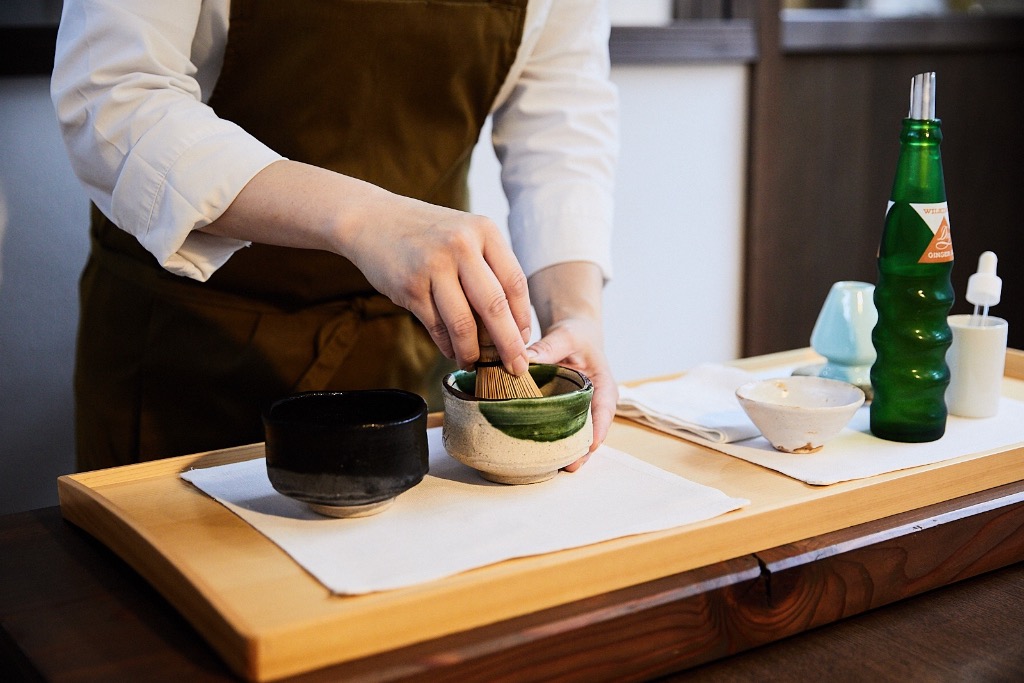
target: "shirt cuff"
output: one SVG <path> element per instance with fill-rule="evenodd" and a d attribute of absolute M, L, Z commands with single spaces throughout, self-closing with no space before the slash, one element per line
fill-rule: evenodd
<path fill-rule="evenodd" d="M 247 246 L 249 242 L 197 232 L 220 216 L 249 181 L 266 166 L 282 158 L 236 125 L 219 119 L 213 119 L 205 124 L 194 127 L 172 145 L 167 145 L 166 138 L 143 136 L 127 158 L 112 196 L 112 217 L 115 223 L 135 236 L 166 270 L 204 282 L 239 249 Z"/>
<path fill-rule="evenodd" d="M 609 193 L 603 189 L 585 185 L 566 188 L 553 183 L 534 190 L 529 198 L 521 197 L 513 203 L 509 218 L 509 232 L 513 248 L 527 277 L 542 269 L 560 263 L 578 261 L 592 262 L 599 266 L 606 282 L 612 277 L 611 239 L 613 218 L 613 202 Z"/>

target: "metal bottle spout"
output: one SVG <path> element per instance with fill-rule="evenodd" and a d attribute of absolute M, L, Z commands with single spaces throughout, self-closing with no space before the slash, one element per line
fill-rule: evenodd
<path fill-rule="evenodd" d="M 917 75 L 912 78 L 910 97 L 910 105 L 909 118 L 919 120 L 935 120 L 935 92 L 936 76 L 935 72 L 926 72 Z"/>

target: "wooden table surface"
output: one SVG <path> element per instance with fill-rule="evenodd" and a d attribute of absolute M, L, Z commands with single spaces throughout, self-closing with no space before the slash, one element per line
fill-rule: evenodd
<path fill-rule="evenodd" d="M 473 630 L 295 677 L 294 681 L 357 680 L 641 680 L 716 681 L 809 680 L 826 675 L 833 680 L 1013 681 L 1024 671 L 1024 481 L 928 507 Z M 105 546 L 63 519 L 57 507 L 0 517 L 0 680 L 74 680 L 219 681 L 236 680 L 216 654 L 162 596 Z"/>
<path fill-rule="evenodd" d="M 966 499 L 1003 486 L 1024 485 L 1024 434 L 1011 419 L 1010 444 L 992 450 L 977 442 L 976 451 L 939 462 L 819 487 L 627 420 L 616 420 L 606 443 L 671 473 L 750 501 L 738 511 L 689 525 L 491 565 L 400 590 L 356 596 L 333 596 L 287 554 L 227 508 L 180 480 L 182 470 L 262 457 L 262 444 L 64 477 L 58 481 L 63 516 L 98 539 L 154 586 L 234 671 L 253 680 L 271 680 L 329 667 L 375 680 L 438 668 L 487 679 L 508 672 L 514 678 L 590 677 L 596 670 L 611 677 L 645 679 L 691 667 L 1024 559 L 1018 512 L 1021 494 L 999 495 L 994 501 Z M 736 362 L 752 372 L 783 373 L 812 359 L 809 349 Z M 1006 397 L 1024 401 L 1024 352 L 1007 356 Z M 974 525 L 1003 507 L 1015 511 L 1001 518 L 1013 533 Z M 961 501 L 943 512 L 913 513 L 928 506 L 946 505 Z"/>

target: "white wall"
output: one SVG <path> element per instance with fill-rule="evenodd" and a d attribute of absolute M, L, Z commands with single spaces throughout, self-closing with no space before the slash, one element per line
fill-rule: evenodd
<path fill-rule="evenodd" d="M 621 150 L 617 176 L 613 278 L 605 292 L 606 347 L 615 375 L 623 380 L 674 373 L 701 362 L 736 359 L 740 348 L 741 287 L 746 149 L 746 108 L 748 69 L 741 65 L 614 67 L 612 76 L 620 91 Z M 504 225 L 507 208 L 497 177 L 498 164 L 487 144 L 477 145 L 470 178 L 473 209 Z"/>
<path fill-rule="evenodd" d="M 631 25 L 648 26 L 663 25 L 671 22 L 673 13 L 673 0 L 608 0 L 608 7 L 609 17 L 613 26 L 627 26 Z"/>
<path fill-rule="evenodd" d="M 606 342 L 613 369 L 622 380 L 677 372 L 701 362 L 734 359 L 740 351 L 741 296 L 746 155 L 746 108 L 748 69 L 743 65 L 706 66 L 614 67 L 613 78 L 620 88 L 622 149 L 617 178 L 614 249 L 615 277 L 607 289 Z"/>
<path fill-rule="evenodd" d="M 701 362 L 734 358 L 739 350 L 740 287 L 747 72 L 744 66 L 614 67 L 613 76 L 621 91 L 622 143 L 616 198 L 615 277 L 606 290 L 606 342 L 613 369 L 621 380 L 667 374 Z M 87 199 L 71 172 L 58 133 L 44 78 L 0 78 L 0 452 L 0 514 L 57 503 L 55 477 L 73 469 L 73 416 L 71 383 L 77 311 L 77 280 L 87 253 Z M 497 163 L 487 143 L 478 148 L 471 177 L 475 210 L 503 223 L 508 210 L 497 179 Z"/>
<path fill-rule="evenodd" d="M 77 280 L 87 253 L 88 203 L 84 193 L 70 170 L 48 94 L 48 78 L 0 78 L 0 513 L 56 504 L 56 477 L 73 469 L 73 417 L 71 382 L 75 330 L 77 323 Z"/>

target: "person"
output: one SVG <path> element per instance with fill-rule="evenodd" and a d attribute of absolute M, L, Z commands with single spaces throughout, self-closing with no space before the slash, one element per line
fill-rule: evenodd
<path fill-rule="evenodd" d="M 73 167 L 92 201 L 91 252 L 80 281 L 81 305 L 75 375 L 77 467 L 91 469 L 262 441 L 261 409 L 272 399 L 297 391 L 398 387 L 432 397 L 447 366 L 472 367 L 478 356 L 478 324 L 489 332 L 508 371 L 519 374 L 532 362 L 561 363 L 582 370 L 594 383 L 592 453 L 606 436 L 618 395 L 602 343 L 601 291 L 610 274 L 611 198 L 617 142 L 617 93 L 609 78 L 607 13 L 594 0 L 342 0 L 284 3 L 249 0 L 65 0 L 50 91 Z M 491 219 L 468 212 L 467 172 L 472 151 L 489 114 L 509 210 L 509 243 Z M 542 330 L 532 345 L 531 305 Z"/>

